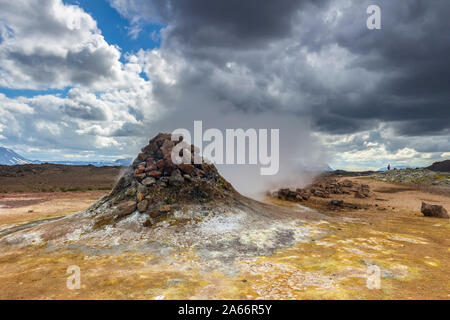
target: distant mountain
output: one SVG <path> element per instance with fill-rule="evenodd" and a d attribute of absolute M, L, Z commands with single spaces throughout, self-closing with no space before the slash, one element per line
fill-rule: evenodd
<path fill-rule="evenodd" d="M 443 172 L 450 172 L 450 160 L 443 160 L 445 161 L 437 162 L 433 163 L 432 165 L 426 168 L 432 171 Z"/>
<path fill-rule="evenodd" d="M 125 158 L 123 159 L 118 159 L 114 161 L 114 164 L 117 166 L 130 166 L 132 164 L 133 160 L 133 158 Z"/>
<path fill-rule="evenodd" d="M 92 165 L 97 167 L 110 166 L 128 166 L 132 163 L 133 159 L 131 158 L 126 158 L 108 161 L 72 161 L 68 160 L 60 161 L 47 161 L 33 160 L 29 160 L 18 154 L 11 149 L 0 147 L 0 165 L 13 165 L 36 164 L 46 163 L 79 166 L 83 166 Z"/>
<path fill-rule="evenodd" d="M 127 158 L 123 159 L 119 159 L 112 161 L 72 161 L 68 160 L 60 161 L 35 161 L 32 163 L 44 163 L 59 164 L 63 165 L 80 166 L 85 166 L 92 165 L 97 167 L 112 166 L 128 166 L 132 163 L 133 159 L 131 158 Z"/>
<path fill-rule="evenodd" d="M 0 147 L 0 164 L 3 165 L 16 165 L 29 164 L 34 163 L 31 161 L 26 159 L 12 150 L 7 148 Z"/>

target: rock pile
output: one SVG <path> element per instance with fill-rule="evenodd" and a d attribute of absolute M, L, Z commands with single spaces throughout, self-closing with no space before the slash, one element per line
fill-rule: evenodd
<path fill-rule="evenodd" d="M 171 134 L 160 133 L 143 148 L 132 164 L 119 180 L 108 198 L 112 205 L 116 207 L 115 212 L 117 220 L 131 214 L 137 210 L 143 214 L 147 214 L 149 218 L 144 225 L 151 226 L 155 221 L 169 214 L 175 209 L 179 209 L 181 204 L 186 203 L 204 204 L 213 201 L 225 201 L 236 192 L 233 188 L 218 172 L 214 165 L 204 161 L 200 164 L 194 164 L 194 154 L 197 150 L 194 146 L 185 144 L 180 148 L 179 155 L 185 159 L 188 153 L 192 154 L 190 163 L 182 163 L 178 165 L 173 162 L 171 157 L 173 148 L 183 141 L 182 137 L 177 141 L 171 141 Z"/>
<path fill-rule="evenodd" d="M 280 189 L 271 196 L 284 200 L 299 202 L 308 200 L 312 196 L 323 198 L 330 198 L 330 195 L 335 194 L 351 194 L 353 193 L 356 198 L 366 198 L 370 196 L 370 189 L 368 185 L 364 184 L 359 184 L 347 179 L 339 182 L 337 179 L 327 178 L 327 179 L 314 183 L 307 187 L 306 188 L 293 190 L 285 188 Z"/>
<path fill-rule="evenodd" d="M 371 176 L 376 179 L 387 182 L 404 183 L 410 183 L 427 185 L 431 185 L 450 186 L 450 174 L 441 172 L 437 173 L 427 169 L 414 169 L 409 168 L 401 170 L 393 170 L 375 173 Z"/>

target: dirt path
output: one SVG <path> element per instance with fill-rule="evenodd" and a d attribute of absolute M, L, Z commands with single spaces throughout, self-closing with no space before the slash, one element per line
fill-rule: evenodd
<path fill-rule="evenodd" d="M 109 191 L 89 191 L 85 192 L 74 192 L 30 193 L 16 193 L 0 194 L 0 230 L 12 224 L 50 218 L 57 216 L 63 216 L 88 208 L 91 204 L 104 195 Z"/>

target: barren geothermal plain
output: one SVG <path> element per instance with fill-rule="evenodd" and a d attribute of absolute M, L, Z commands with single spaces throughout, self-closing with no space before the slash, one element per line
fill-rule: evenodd
<path fill-rule="evenodd" d="M 170 167 L 163 159 L 172 146 L 164 135 L 152 140 L 130 168 L 71 167 L 52 165 L 32 165 L 2 168 L 0 182 L 0 299 L 450 299 L 450 258 L 449 219 L 425 217 L 421 212 L 421 202 L 439 205 L 450 210 L 450 193 L 448 187 L 448 174 L 443 173 L 436 178 L 445 182 L 439 185 L 389 181 L 392 172 L 372 175 L 331 174 L 319 177 L 313 190 L 304 198 L 290 199 L 281 192 L 270 193 L 262 202 L 241 196 L 212 165 L 202 166 Z M 79 266 L 81 289 L 70 290 L 67 286 L 69 266 Z M 326 190 L 330 185 L 341 188 L 335 193 Z M 379 279 L 374 278 L 379 270 Z"/>

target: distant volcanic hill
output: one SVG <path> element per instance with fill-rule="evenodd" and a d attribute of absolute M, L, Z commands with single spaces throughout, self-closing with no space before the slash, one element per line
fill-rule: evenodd
<path fill-rule="evenodd" d="M 171 141 L 171 134 L 157 134 L 142 151 L 130 166 L 124 171 L 111 193 L 97 201 L 88 209 L 69 216 L 60 220 L 47 223 L 9 235 L 0 240 L 0 244 L 15 245 L 32 245 L 45 242 L 56 244 L 71 242 L 104 246 L 155 241 L 181 247 L 207 248 L 207 252 L 213 249 L 228 255 L 232 251 L 236 254 L 270 253 L 279 248 L 290 246 L 299 241 L 303 241 L 309 235 L 306 227 L 300 227 L 302 219 L 325 219 L 322 215 L 307 208 L 289 209 L 262 203 L 242 196 L 219 173 L 214 165 L 206 162 L 198 164 L 184 162 L 178 165 L 171 161 L 172 150 L 183 140 Z M 184 157 L 189 152 L 194 153 L 196 148 L 183 142 L 179 155 Z"/>
<path fill-rule="evenodd" d="M 12 150 L 7 148 L 1 147 L 0 148 L 0 165 L 15 165 L 30 164 L 33 162 L 31 161 L 26 159 Z"/>
<path fill-rule="evenodd" d="M 427 169 L 432 171 L 443 172 L 450 172 L 450 160 L 445 160 L 443 161 L 434 163 L 425 169 Z"/>

